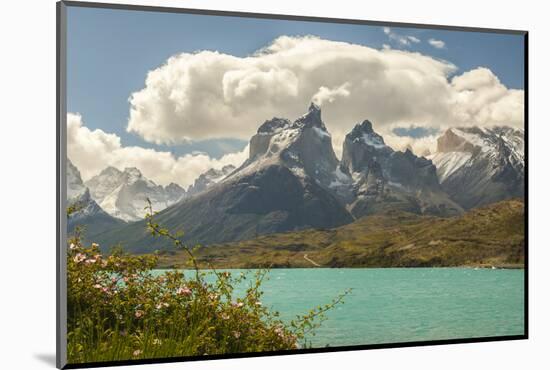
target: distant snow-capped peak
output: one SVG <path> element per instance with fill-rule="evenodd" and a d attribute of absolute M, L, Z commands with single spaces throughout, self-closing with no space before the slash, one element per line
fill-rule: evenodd
<path fill-rule="evenodd" d="M 498 126 L 487 128 L 473 126 L 467 127 L 450 128 L 441 136 L 437 139 L 437 148 L 436 152 L 428 157 L 436 166 L 438 170 L 438 176 L 441 182 L 443 182 L 459 169 L 465 166 L 471 166 L 471 161 L 483 158 L 491 162 L 495 170 L 504 165 L 503 161 L 508 163 L 513 167 L 523 171 L 524 163 L 524 131 L 505 126 Z"/>
<path fill-rule="evenodd" d="M 220 169 L 216 169 L 212 168 L 200 175 L 188 189 L 187 195 L 190 196 L 197 194 L 205 190 L 215 184 L 221 181 L 228 175 L 235 170 L 235 166 L 231 165 L 226 165 Z"/>
<path fill-rule="evenodd" d="M 92 178 L 85 183 L 90 190 L 92 198 L 97 201 L 104 210 L 111 215 L 126 221 L 135 221 L 143 218 L 146 212 L 147 199 L 151 200 L 154 211 L 159 211 L 173 204 L 181 199 L 185 196 L 185 190 L 177 184 L 173 183 L 165 187 L 156 184 L 152 181 L 143 176 L 140 170 L 134 167 L 129 167 L 121 171 L 113 167 L 108 167 Z"/>
<path fill-rule="evenodd" d="M 74 166 L 70 159 L 67 159 L 67 199 L 69 200 L 77 198 L 83 194 L 87 190 L 83 183 L 79 170 Z"/>
<path fill-rule="evenodd" d="M 514 197 L 522 197 L 524 193 L 524 131 L 506 126 L 499 126 L 488 128 L 473 127 L 450 128 L 437 140 L 437 151 L 428 157 L 436 166 L 439 180 L 445 190 L 467 209 Z"/>

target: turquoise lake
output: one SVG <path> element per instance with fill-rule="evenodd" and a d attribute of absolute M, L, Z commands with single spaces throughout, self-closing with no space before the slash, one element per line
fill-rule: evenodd
<path fill-rule="evenodd" d="M 316 336 L 310 338 L 314 347 L 370 344 L 511 335 L 520 335 L 524 333 L 524 270 L 500 270 L 461 268 L 372 268 L 334 269 L 317 268 L 313 269 L 274 269 L 269 272 L 269 279 L 263 283 L 263 304 L 278 310 L 284 320 L 289 320 L 300 314 L 304 314 L 313 307 L 330 302 L 335 297 L 349 288 L 353 289 L 352 293 L 345 299 L 345 303 L 326 314 L 328 319 L 316 332 Z M 236 273 L 246 270 L 227 270 Z"/>

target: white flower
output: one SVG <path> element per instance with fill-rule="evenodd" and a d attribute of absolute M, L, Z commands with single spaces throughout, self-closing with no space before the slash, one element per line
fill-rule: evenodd
<path fill-rule="evenodd" d="M 77 253 L 74 258 L 73 257 L 74 262 L 78 263 L 81 262 L 86 259 L 86 256 L 82 253 Z"/>

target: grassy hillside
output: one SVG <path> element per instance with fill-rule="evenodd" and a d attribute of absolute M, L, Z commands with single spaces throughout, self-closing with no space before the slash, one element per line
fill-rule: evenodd
<path fill-rule="evenodd" d="M 449 266 L 481 266 L 522 267 L 524 260 L 524 203 L 520 200 L 508 200 L 470 211 L 464 215 L 451 218 L 443 218 L 417 215 L 400 211 L 389 211 L 382 214 L 363 217 L 350 224 L 333 229 L 311 230 L 273 234 L 246 241 L 214 245 L 200 249 L 197 256 L 204 266 L 207 262 L 218 268 L 296 267 L 396 267 Z M 185 254 L 178 252 L 161 252 L 160 267 L 184 267 L 186 262 Z"/>

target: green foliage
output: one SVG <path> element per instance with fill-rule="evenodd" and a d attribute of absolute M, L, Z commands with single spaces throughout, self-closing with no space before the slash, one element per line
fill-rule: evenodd
<path fill-rule="evenodd" d="M 268 309 L 261 304 L 262 293 L 261 285 L 267 273 L 267 269 L 235 276 L 228 272 L 214 270 L 206 271 L 199 269 L 194 256 L 197 248 L 189 248 L 180 241 L 181 233 L 172 233 L 155 222 L 152 208 L 147 216 L 149 232 L 153 235 L 170 239 L 178 249 L 186 253 L 195 271 L 189 276 L 180 271 L 171 271 L 156 275 L 153 271 L 159 259 L 156 255 L 137 256 L 126 254 L 119 248 L 114 248 L 109 255 L 103 255 L 97 244 L 83 245 L 79 231 L 69 240 L 68 259 L 68 362 L 75 363 L 180 356 L 188 356 L 297 349 L 309 345 L 308 337 L 326 318 L 326 312 L 342 302 L 349 291 L 337 297 L 329 304 L 318 307 L 288 323 L 279 320 L 279 313 Z M 242 296 L 236 295 L 235 287 L 249 281 L 248 287 Z M 214 282 L 207 282 L 206 276 L 209 272 L 215 275 Z"/>

